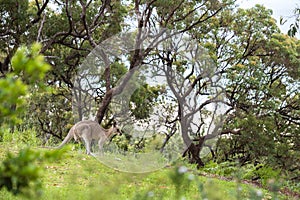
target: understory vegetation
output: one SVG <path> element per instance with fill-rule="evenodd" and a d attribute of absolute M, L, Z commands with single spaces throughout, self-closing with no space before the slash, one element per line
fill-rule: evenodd
<path fill-rule="evenodd" d="M 154 0 L 150 1 L 140 0 L 131 1 L 115 0 L 0 0 L 0 199 L 129 199 L 210 199 L 214 200 L 238 199 L 299 199 L 300 189 L 300 40 L 296 37 L 299 32 L 299 21 L 300 9 L 295 4 L 294 21 L 286 35 L 281 31 L 270 10 L 262 5 L 256 5 L 251 8 L 242 8 L 237 0 Z M 107 138 L 104 155 L 95 151 L 101 147 L 93 147 L 95 157 L 86 155 L 83 144 L 74 142 L 59 150 L 50 149 L 59 144 L 72 129 L 77 137 L 73 124 L 90 118 L 103 127 L 102 137 L 113 126 L 120 131 L 118 136 Z M 85 130 L 90 130 L 92 125 L 86 125 Z"/>
<path fill-rule="evenodd" d="M 279 171 L 266 166 L 257 166 L 249 165 L 241 167 L 236 163 L 231 162 L 219 163 L 213 162 L 207 163 L 203 169 L 198 170 L 195 165 L 191 165 L 185 160 L 180 159 L 170 165 L 149 173 L 128 173 L 118 171 L 104 165 L 95 158 L 84 153 L 84 149 L 79 146 L 70 145 L 60 150 L 51 150 L 39 147 L 40 143 L 33 137 L 36 133 L 33 130 L 25 132 L 15 132 L 15 138 L 9 137 L 10 132 L 1 132 L 4 139 L 1 144 L 0 157 L 2 161 L 0 168 L 0 184 L 1 188 L 0 193 L 1 199 L 11 200 L 28 198 L 29 199 L 130 199 L 211 199 L 215 200 L 248 199 L 254 200 L 271 199 L 295 199 L 299 198 L 299 183 L 292 183 L 286 180 L 283 174 Z"/>

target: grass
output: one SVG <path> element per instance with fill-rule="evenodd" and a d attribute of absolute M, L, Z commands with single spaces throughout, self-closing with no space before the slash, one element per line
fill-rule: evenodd
<path fill-rule="evenodd" d="M 103 155 L 97 155 L 94 157 L 100 161 L 100 162 L 109 167 L 115 169 L 119 171 L 132 173 L 139 173 L 152 172 L 162 168 L 167 165 L 169 164 L 168 160 L 163 158 L 162 157 L 160 153 L 156 152 L 151 152 L 153 153 L 140 153 L 130 154 L 110 153 L 106 153 Z"/>
<path fill-rule="evenodd" d="M 37 199 L 43 199 L 47 200 L 58 199 L 62 200 L 67 199 L 81 200 L 92 199 L 122 199 L 135 199 L 139 200 L 144 199 L 209 199 L 215 200 L 250 199 L 274 199 L 274 195 L 270 192 L 250 185 L 238 183 L 235 181 L 229 181 L 199 176 L 193 166 L 188 165 L 182 161 L 179 161 L 175 164 L 150 173 L 128 173 L 117 171 L 104 165 L 94 157 L 85 155 L 83 151 L 74 150 L 68 149 L 62 159 L 50 163 L 40 163 L 44 170 L 42 179 L 43 189 L 43 194 Z M 0 159 L 3 160 L 6 151 L 18 152 L 21 147 L 17 145 L 10 146 L 8 143 L 4 144 L 0 143 Z M 14 196 L 7 191 L 3 189 L 0 192 L 0 199 L 11 200 L 25 199 L 21 196 Z M 280 196 L 279 199 L 292 199 L 285 196 Z M 37 150 L 45 151 L 44 149 L 34 148 Z M 186 168 L 180 166 L 188 166 Z"/>

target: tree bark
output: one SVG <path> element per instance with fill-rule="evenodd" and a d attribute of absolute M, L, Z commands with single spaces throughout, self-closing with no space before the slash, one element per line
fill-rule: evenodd
<path fill-rule="evenodd" d="M 204 166 L 204 164 L 201 159 L 200 156 L 200 151 L 202 147 L 202 144 L 198 144 L 196 145 L 193 143 L 191 143 L 187 150 L 184 154 L 183 156 L 186 156 L 186 153 L 188 153 L 189 162 L 193 164 L 197 164 L 197 167 L 198 169 Z"/>
<path fill-rule="evenodd" d="M 109 89 L 111 90 L 107 91 L 104 97 L 98 110 L 96 115 L 96 119 L 95 119 L 100 125 L 105 115 L 107 109 L 110 103 L 113 96 L 113 93 L 114 89 Z"/>

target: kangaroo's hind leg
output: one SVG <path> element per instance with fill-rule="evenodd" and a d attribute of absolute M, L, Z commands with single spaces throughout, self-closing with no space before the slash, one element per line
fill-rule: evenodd
<path fill-rule="evenodd" d="M 91 155 L 91 141 L 88 141 L 90 140 L 86 137 L 84 136 L 82 137 L 85 144 L 86 150 L 86 154 Z"/>
<path fill-rule="evenodd" d="M 86 149 L 86 154 L 91 155 L 91 144 L 92 140 L 89 136 L 90 130 L 91 129 L 87 128 L 82 131 L 82 135 L 81 136 L 84 142 Z"/>
<path fill-rule="evenodd" d="M 98 142 L 99 150 L 99 154 L 102 155 L 103 155 L 103 146 L 106 140 L 106 138 L 105 137 L 101 137 Z"/>

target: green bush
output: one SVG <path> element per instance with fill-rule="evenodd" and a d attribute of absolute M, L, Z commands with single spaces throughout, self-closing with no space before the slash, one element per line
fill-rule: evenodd
<path fill-rule="evenodd" d="M 256 165 L 252 164 L 248 164 L 243 166 L 238 165 L 238 163 L 232 162 L 228 162 L 218 163 L 214 162 L 210 161 L 212 162 L 207 163 L 203 169 L 202 170 L 207 173 L 214 174 L 231 178 L 245 179 L 250 180 L 259 180 L 264 187 L 278 187 L 273 184 L 278 184 L 279 182 L 280 177 L 281 173 L 281 170 L 277 169 L 273 169 L 273 168 L 267 165 L 262 164 Z"/>
<path fill-rule="evenodd" d="M 28 197 L 39 196 L 42 192 L 42 185 L 41 178 L 43 170 L 41 163 L 48 161 L 52 161 L 58 158 L 62 155 L 62 151 L 34 151 L 30 148 L 26 148 L 19 151 L 17 155 L 8 152 L 6 157 L 4 161 L 0 164 L 0 189 L 5 188 L 11 192 L 15 195 L 22 194 Z"/>
<path fill-rule="evenodd" d="M 34 129 L 30 129 L 23 131 L 14 130 L 13 133 L 10 128 L 5 128 L 4 125 L 2 129 L 0 132 L 1 139 L 0 141 L 6 143 L 14 144 L 20 146 L 38 146 L 41 144 L 41 140 L 37 137 L 36 131 Z"/>
<path fill-rule="evenodd" d="M 203 169 L 203 171 L 208 172 L 206 173 L 216 174 L 221 176 L 232 177 L 236 175 L 240 169 L 238 166 L 238 164 L 233 162 L 227 162 L 217 163 L 212 161 L 208 163 L 207 163 Z"/>
<path fill-rule="evenodd" d="M 5 121 L 9 123 L 16 123 L 20 122 L 18 116 L 23 110 L 24 112 L 25 97 L 28 93 L 28 87 L 38 85 L 40 88 L 42 85 L 42 80 L 49 69 L 50 71 L 50 65 L 45 62 L 43 56 L 39 54 L 41 48 L 41 44 L 35 43 L 29 48 L 23 46 L 17 50 L 11 61 L 13 71 L 6 74 L 5 78 L 0 79 L 0 123 L 4 123 L 2 122 Z"/>
<path fill-rule="evenodd" d="M 249 165 L 243 167 L 243 179 L 248 179 L 252 180 L 255 179 L 260 180 L 263 186 L 268 186 L 269 183 L 273 181 L 274 181 L 278 182 L 280 177 L 281 171 L 277 169 L 273 169 L 272 167 L 262 164 L 261 164 L 254 166 L 253 164 L 249 164 Z"/>

